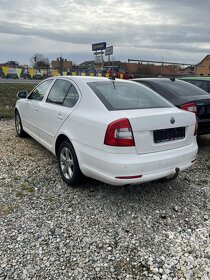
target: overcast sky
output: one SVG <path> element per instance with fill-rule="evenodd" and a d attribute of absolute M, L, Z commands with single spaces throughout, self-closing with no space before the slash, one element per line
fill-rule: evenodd
<path fill-rule="evenodd" d="M 114 59 L 125 61 L 132 59 L 158 60 L 188 63 L 198 63 L 205 55 L 210 53 L 210 0 L 179 0 L 173 1 L 165 0 L 63 0 L 0 0 L 0 63 L 10 60 L 15 60 L 21 63 L 30 63 L 30 58 L 36 53 L 40 53 L 52 60 L 61 55 L 77 64 L 86 60 L 93 60 L 92 43 L 107 42 L 107 46 L 114 45 Z"/>

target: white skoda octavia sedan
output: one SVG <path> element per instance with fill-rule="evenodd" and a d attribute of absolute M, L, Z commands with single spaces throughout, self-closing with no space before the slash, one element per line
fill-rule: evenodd
<path fill-rule="evenodd" d="M 15 120 L 17 135 L 21 137 L 28 134 L 57 156 L 62 179 L 68 184 L 75 184 L 80 181 L 83 175 L 114 185 L 136 184 L 154 180 L 174 175 L 189 167 L 195 162 L 197 153 L 196 130 L 196 118 L 195 114 L 178 109 L 147 87 L 131 81 L 93 77 L 52 77 L 43 81 L 29 93 L 22 91 L 17 94 L 18 98 L 15 109 Z"/>

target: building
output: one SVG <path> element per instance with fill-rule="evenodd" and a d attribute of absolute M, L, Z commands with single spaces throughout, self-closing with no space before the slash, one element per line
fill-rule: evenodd
<path fill-rule="evenodd" d="M 193 66 L 189 66 L 185 68 L 179 68 L 177 74 L 179 76 L 194 76 L 195 74 L 195 68 L 197 67 Z"/>
<path fill-rule="evenodd" d="M 135 77 L 154 77 L 163 76 L 168 77 L 181 75 L 179 73 L 179 65 L 160 65 L 149 63 L 137 63 L 127 62 L 129 63 L 124 63 L 123 65 L 127 70 L 129 72 L 135 75 Z"/>
<path fill-rule="evenodd" d="M 210 54 L 208 54 L 201 62 L 197 64 L 195 72 L 196 77 L 197 76 L 210 76 Z"/>
<path fill-rule="evenodd" d="M 57 73 L 63 74 L 61 73 L 65 72 L 69 73 L 71 70 L 73 66 L 73 65 L 72 61 L 68 61 L 68 60 L 61 57 L 60 58 L 56 58 L 58 59 L 54 61 L 51 61 L 52 68 L 53 70 L 57 70 L 59 72 Z"/>
<path fill-rule="evenodd" d="M 90 61 L 86 61 L 76 66 L 77 69 L 82 69 L 80 70 L 85 69 L 95 69 L 95 65 L 96 67 L 95 62 L 96 61 L 92 60 Z"/>
<path fill-rule="evenodd" d="M 8 61 L 5 63 L 0 64 L 1 66 L 14 67 L 19 67 L 19 62 L 15 61 Z"/>

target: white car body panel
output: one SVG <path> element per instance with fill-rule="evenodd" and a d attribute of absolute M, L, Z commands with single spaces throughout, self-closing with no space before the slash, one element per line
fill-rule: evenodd
<path fill-rule="evenodd" d="M 21 104 L 24 105 L 24 110 L 21 110 L 21 116 L 24 128 L 26 132 L 27 132 L 33 137 L 37 140 L 39 140 L 38 134 L 37 121 L 37 114 L 39 103 L 38 101 L 30 100 L 26 100 L 25 104 Z"/>
<path fill-rule="evenodd" d="M 190 114 L 186 114 L 186 112 L 182 110 L 177 110 L 173 108 L 167 109 L 162 108 L 161 113 L 159 109 L 150 109 L 148 113 L 148 109 L 141 110 L 141 112 L 135 112 L 135 111 L 128 113 L 128 117 L 130 121 L 132 127 L 135 140 L 136 148 L 138 154 L 163 151 L 184 146 L 184 145 L 188 145 L 192 142 L 194 131 L 195 124 L 190 112 Z M 166 127 L 170 129 L 176 127 L 187 127 L 185 132 L 186 134 L 184 139 L 159 143 L 158 144 L 154 143 L 152 134 L 154 130 L 158 130 L 166 128 Z M 170 123 L 170 118 L 175 116 L 175 123 L 173 124 Z"/>
<path fill-rule="evenodd" d="M 53 151 L 55 136 L 59 130 L 62 125 L 74 109 L 70 108 L 64 107 L 62 109 L 60 105 L 59 105 L 42 102 L 40 102 L 40 104 L 38 114 L 38 126 L 39 140 L 42 145 L 46 146 L 49 150 Z"/>
<path fill-rule="evenodd" d="M 107 81 L 107 78 L 89 77 L 59 77 L 57 78 L 67 80 L 74 84 L 79 94 L 79 99 L 75 106 L 71 108 L 45 102 L 53 83 L 51 84 L 42 101 L 35 101 L 28 99 L 18 100 L 16 104 L 16 108 L 19 112 L 21 117 L 24 130 L 52 152 L 56 155 L 56 141 L 60 135 L 65 135 L 72 144 L 77 156 L 81 171 L 85 175 L 107 183 L 115 185 L 134 184 L 141 183 L 154 180 L 174 174 L 176 168 L 184 170 L 192 165 L 195 160 L 198 149 L 196 139 L 194 135 L 196 119 L 194 114 L 180 110 L 174 107 L 157 109 L 144 109 L 109 111 L 107 109 L 87 84 L 86 82 Z M 107 126 L 112 122 L 126 117 L 130 122 L 133 131 L 135 146 L 127 147 L 123 147 L 109 146 L 104 144 L 104 139 L 106 132 Z M 166 142 L 154 143 L 153 138 L 153 130 L 177 127 L 182 127 L 186 127 L 184 138 Z M 119 179 L 115 177 L 136 176 L 138 175 L 141 177 L 130 179 Z M 170 123 L 170 117 L 175 117 L 175 124 Z M 127 81 L 120 82 L 133 83 Z"/>
<path fill-rule="evenodd" d="M 137 184 L 159 179 L 172 175 L 175 175 L 175 169 L 178 167 L 181 171 L 187 169 L 192 165 L 192 161 L 195 160 L 197 153 L 197 149 L 194 147 L 198 145 L 195 138 L 194 140 L 190 145 L 168 151 L 164 151 L 140 155 L 137 155 L 135 152 L 127 154 L 117 153 L 108 153 L 101 150 L 98 150 L 76 142 L 73 142 L 74 147 L 78 152 L 78 157 L 81 169 L 85 175 L 112 185 L 133 184 Z M 116 179 L 117 176 L 126 176 L 142 175 L 142 178 L 132 179 Z"/>

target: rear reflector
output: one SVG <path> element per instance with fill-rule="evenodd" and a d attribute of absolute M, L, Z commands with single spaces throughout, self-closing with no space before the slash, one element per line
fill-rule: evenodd
<path fill-rule="evenodd" d="M 114 177 L 117 179 L 135 179 L 140 178 L 143 176 L 141 175 L 137 175 L 133 176 L 122 176 Z"/>
<path fill-rule="evenodd" d="M 195 130 L 194 131 L 194 136 L 196 136 L 198 132 L 198 122 L 196 118 Z"/>
<path fill-rule="evenodd" d="M 116 146 L 135 146 L 135 144 L 131 126 L 129 120 L 126 118 L 122 119 L 120 119 L 113 122 L 109 124 L 107 128 L 105 137 L 104 142 L 105 145 Z"/>

